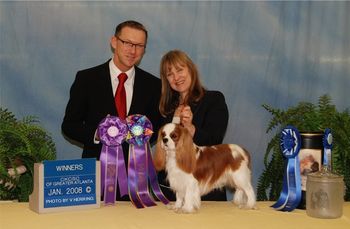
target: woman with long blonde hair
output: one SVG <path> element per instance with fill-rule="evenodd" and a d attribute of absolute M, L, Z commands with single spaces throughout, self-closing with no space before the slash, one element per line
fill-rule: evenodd
<path fill-rule="evenodd" d="M 162 84 L 160 104 L 159 107 L 160 112 L 167 122 L 179 123 L 189 130 L 193 138 L 194 143 L 200 146 L 216 145 L 222 143 L 227 128 L 228 120 L 228 111 L 224 96 L 221 92 L 206 90 L 201 82 L 197 67 L 185 52 L 178 50 L 171 50 L 162 57 L 160 67 L 160 75 Z M 206 196 L 202 200 L 226 200 L 226 193 L 217 191 Z"/>

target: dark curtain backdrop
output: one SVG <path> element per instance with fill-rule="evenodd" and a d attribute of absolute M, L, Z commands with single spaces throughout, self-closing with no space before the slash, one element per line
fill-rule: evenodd
<path fill-rule="evenodd" d="M 350 69 L 350 1 L 256 1 L 174 1 L 170 2 L 122 1 L 107 2 L 93 1 L 23 1 L 1 2 L 0 4 L 0 105 L 15 113 L 18 118 L 28 115 L 35 115 L 40 119 L 42 126 L 50 132 L 55 140 L 59 159 L 81 158 L 81 149 L 68 143 L 61 134 L 60 126 L 69 94 L 70 87 L 78 70 L 98 65 L 111 57 L 109 41 L 117 24 L 128 19 L 138 20 L 145 24 L 149 31 L 149 40 L 146 53 L 141 64 L 142 68 L 158 76 L 160 59 L 164 53 L 172 49 L 180 49 L 186 51 L 198 66 L 203 82 L 208 89 L 219 90 L 225 94 L 230 114 L 229 125 L 224 142 L 241 144 L 253 154 L 253 173 L 255 186 L 264 167 L 263 156 L 270 137 L 266 133 L 267 124 L 272 116 L 260 106 L 265 103 L 278 108 L 284 108 L 295 105 L 300 101 L 317 102 L 319 97 L 328 93 L 339 110 L 349 107 Z"/>

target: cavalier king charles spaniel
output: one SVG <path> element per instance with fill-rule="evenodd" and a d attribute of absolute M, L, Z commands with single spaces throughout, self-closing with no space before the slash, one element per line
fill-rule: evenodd
<path fill-rule="evenodd" d="M 235 188 L 235 193 L 233 202 L 241 208 L 256 209 L 256 199 L 254 191 L 251 184 L 250 156 L 247 151 L 235 144 L 224 144 L 212 146 L 196 146 L 193 142 L 191 135 L 187 129 L 178 124 L 168 123 L 160 129 L 155 151 L 153 157 L 155 168 L 159 171 L 165 169 L 167 173 L 167 178 L 171 188 L 176 194 L 176 203 L 170 207 L 176 212 L 185 213 L 190 213 L 194 212 L 200 208 L 201 200 L 201 196 L 206 194 L 215 189 L 226 187 Z"/>

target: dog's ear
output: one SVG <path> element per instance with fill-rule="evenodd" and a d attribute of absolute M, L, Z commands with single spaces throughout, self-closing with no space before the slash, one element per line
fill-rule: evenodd
<path fill-rule="evenodd" d="M 180 135 L 178 143 L 176 147 L 176 159 L 178 167 L 182 169 L 184 171 L 188 173 L 193 173 L 195 169 L 196 163 L 195 147 L 194 146 L 192 137 L 187 129 L 183 127 L 179 126 L 180 129 L 181 127 Z"/>
<path fill-rule="evenodd" d="M 162 132 L 163 128 L 161 128 L 158 133 L 158 135 L 157 142 L 155 148 L 155 152 L 153 156 L 153 162 L 156 170 L 159 171 L 164 170 L 165 168 L 165 159 L 166 161 L 165 150 L 161 147 L 162 139 Z"/>

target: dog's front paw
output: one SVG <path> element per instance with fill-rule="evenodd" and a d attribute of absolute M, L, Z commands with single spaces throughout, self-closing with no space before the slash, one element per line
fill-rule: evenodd
<path fill-rule="evenodd" d="M 187 208 L 185 207 L 181 207 L 183 208 L 174 209 L 175 212 L 181 214 L 187 214 L 196 213 L 197 211 L 198 210 L 192 207 Z"/>
<path fill-rule="evenodd" d="M 243 204 L 239 205 L 238 206 L 239 209 L 250 210 L 258 210 L 258 207 L 256 205 L 250 206 Z"/>
<path fill-rule="evenodd" d="M 166 205 L 167 209 L 170 210 L 174 210 L 175 209 L 175 205 L 171 203 L 170 203 Z"/>
<path fill-rule="evenodd" d="M 173 210 L 174 212 L 181 213 L 181 206 L 177 206 L 176 204 L 169 204 L 167 205 L 166 205 L 168 210 Z"/>

